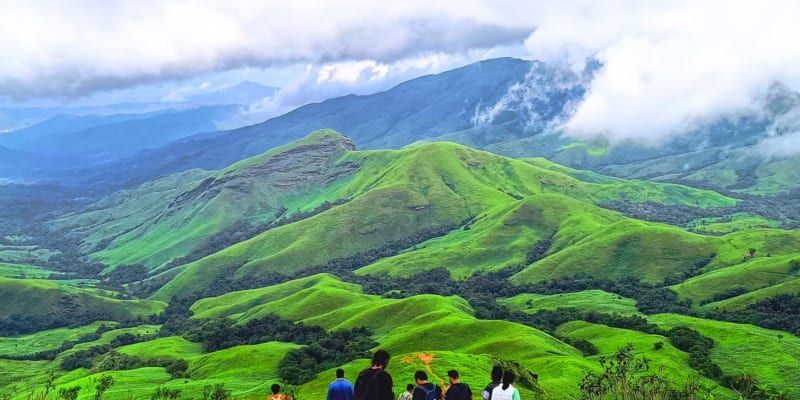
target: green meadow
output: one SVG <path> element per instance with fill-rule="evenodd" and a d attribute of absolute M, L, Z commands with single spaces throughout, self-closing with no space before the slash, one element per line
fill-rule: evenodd
<path fill-rule="evenodd" d="M 25 333 L 0 339 L 0 393 L 22 400 L 32 400 L 54 373 L 55 390 L 81 386 L 78 400 L 93 399 L 95 382 L 108 375 L 116 382 L 102 398 L 112 400 L 148 399 L 158 387 L 180 390 L 183 398 L 202 398 L 204 388 L 223 383 L 235 399 L 264 398 L 271 384 L 281 382 L 280 361 L 303 344 L 273 340 L 206 351 L 194 330 L 210 319 L 227 318 L 234 329 L 270 316 L 325 329 L 326 334 L 366 327 L 375 341 L 393 355 L 389 368 L 398 391 L 422 368 L 443 385 L 447 369 L 456 368 L 476 392 L 486 385 L 492 364 L 514 361 L 540 378 L 521 390 L 524 399 L 578 399 L 580 382 L 587 372 L 601 372 L 600 362 L 628 344 L 675 388 L 698 375 L 689 362 L 689 354 L 674 347 L 667 337 L 580 321 L 561 322 L 552 334 L 521 323 L 485 317 L 488 306 L 463 293 L 429 291 L 401 298 L 400 286 L 376 290 L 354 282 L 395 282 L 413 276 L 424 281 L 426 272 L 444 267 L 453 281 L 427 282 L 432 286 L 465 283 L 477 275 L 506 271 L 511 295 L 496 296 L 499 308 L 523 312 L 525 317 L 562 308 L 641 317 L 665 329 L 685 325 L 714 340 L 710 358 L 728 375 L 753 374 L 762 384 L 795 398 L 800 396 L 800 339 L 788 332 L 672 314 L 644 315 L 634 299 L 597 289 L 554 294 L 523 293 L 525 285 L 583 274 L 601 280 L 637 279 L 656 288 L 667 286 L 696 313 L 719 310 L 738 311 L 779 294 L 798 295 L 800 287 L 792 262 L 800 259 L 800 231 L 780 229 L 780 222 L 749 212 L 695 220 L 685 226 L 640 220 L 606 208 L 609 201 L 723 213 L 740 203 L 735 197 L 681 185 L 617 178 L 566 167 L 541 158 L 513 159 L 449 142 L 419 143 L 400 150 L 355 150 L 349 139 L 334 131 L 321 129 L 303 139 L 214 171 L 192 170 L 163 177 L 108 196 L 86 208 L 54 219 L 47 228 L 79 241 L 80 255 L 106 266 L 99 276 L 70 276 L 63 280 L 48 280 L 61 272 L 38 269 L 55 252 L 34 246 L 2 246 L 0 254 L 0 322 Z M 93 348 L 133 337 L 137 343 L 116 346 L 115 355 L 146 361 L 183 361 L 187 370 L 173 378 L 165 367 L 140 366 L 101 372 L 97 360 L 68 372 L 61 365 Z M 333 367 L 300 386 L 298 400 L 322 398 L 333 375 Z M 98 338 L 61 351 L 53 360 L 10 360 L 56 349 L 94 333 L 104 324 L 110 328 Z M 580 143 L 563 147 L 563 155 L 606 157 L 614 150 L 596 144 Z M 718 381 L 698 378 L 717 400 L 739 398 Z M 788 173 L 764 175 L 752 191 L 771 191 Z M 342 364 L 351 379 L 369 363 L 362 357 Z M 121 284 L 109 278 L 133 265 L 145 267 Z M 570 343 L 592 343 L 600 353 L 588 357 Z M 668 169 L 669 165 L 654 163 L 643 174 Z M 705 173 L 722 180 L 731 177 L 711 170 Z"/>

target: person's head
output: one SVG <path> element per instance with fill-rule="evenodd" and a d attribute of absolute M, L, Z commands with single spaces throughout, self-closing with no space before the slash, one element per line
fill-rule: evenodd
<path fill-rule="evenodd" d="M 381 349 L 374 353 L 372 360 L 372 365 L 375 366 L 380 367 L 384 369 L 388 366 L 388 364 L 390 357 L 389 353 L 385 350 Z"/>
<path fill-rule="evenodd" d="M 428 377 L 425 371 L 420 370 L 416 372 L 414 376 L 416 383 L 419 385 L 426 383 L 428 381 Z"/>
<path fill-rule="evenodd" d="M 499 382 L 502 380 L 503 374 L 503 370 L 501 366 L 494 366 L 491 372 L 491 378 L 493 382 Z"/>
<path fill-rule="evenodd" d="M 412 384 L 408 384 L 406 388 L 406 389 L 409 393 L 413 392 L 413 390 L 415 386 Z"/>
<path fill-rule="evenodd" d="M 459 374 L 457 370 L 450 370 L 447 372 L 449 381 L 451 384 L 458 383 L 459 378 Z"/>
<path fill-rule="evenodd" d="M 343 369 L 340 368 L 336 370 L 336 375 L 337 379 L 340 378 L 344 378 L 345 373 Z"/>
<path fill-rule="evenodd" d="M 271 384 L 271 389 L 272 393 L 276 395 L 280 392 L 281 388 L 279 384 L 273 384 L 272 386 Z"/>
<path fill-rule="evenodd" d="M 509 385 L 513 384 L 515 379 L 515 375 L 513 371 L 509 370 L 508 370 L 504 372 L 503 377 L 503 390 L 508 389 Z"/>

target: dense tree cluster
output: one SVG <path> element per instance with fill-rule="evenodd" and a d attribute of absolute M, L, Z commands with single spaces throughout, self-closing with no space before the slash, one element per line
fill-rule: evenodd
<path fill-rule="evenodd" d="M 255 344 L 275 341 L 296 343 L 306 345 L 302 348 L 290 351 L 280 362 L 278 369 L 284 382 L 298 385 L 314 379 L 319 372 L 359 358 L 369 357 L 369 350 L 379 345 L 371 337 L 371 332 L 364 327 L 330 332 L 318 326 L 311 326 L 282 319 L 274 315 L 269 315 L 262 318 L 251 320 L 239 326 L 232 319 L 224 318 L 188 322 L 180 328 L 186 329 L 184 336 L 189 340 L 202 343 L 205 352 L 211 352 L 246 344 Z"/>
<path fill-rule="evenodd" d="M 668 205 L 652 202 L 635 203 L 622 201 L 615 201 L 604 203 L 603 207 L 621 212 L 627 216 L 638 219 L 664 223 L 691 228 L 690 222 L 698 219 L 716 217 L 722 222 L 731 222 L 733 214 L 744 213 L 762 216 L 770 220 L 781 221 L 780 229 L 800 229 L 800 190 L 770 195 L 758 195 L 720 190 L 716 188 L 709 188 L 739 200 L 736 205 L 730 207 L 706 208 L 683 205 Z M 698 232 L 710 235 L 716 235 L 720 233 L 695 230 Z M 698 187 L 697 183 L 692 185 Z"/>
<path fill-rule="evenodd" d="M 61 369 L 69 371 L 79 368 L 84 368 L 88 369 L 93 373 L 109 371 L 131 370 L 146 367 L 163 367 L 174 378 L 179 378 L 184 377 L 185 373 L 188 368 L 188 364 L 185 360 L 168 358 L 158 358 L 142 359 L 138 357 L 118 352 L 115 348 L 110 345 L 99 345 L 70 354 L 61 363 Z"/>
<path fill-rule="evenodd" d="M 744 310 L 736 311 L 716 311 L 705 315 L 706 317 L 720 320 L 757 325 L 765 328 L 782 330 L 800 336 L 800 295 L 782 294 L 758 302 L 747 306 Z"/>

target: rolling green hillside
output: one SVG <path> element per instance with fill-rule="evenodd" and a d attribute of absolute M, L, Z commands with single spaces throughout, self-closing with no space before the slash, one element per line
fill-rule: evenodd
<path fill-rule="evenodd" d="M 636 300 L 625 298 L 619 295 L 610 293 L 600 290 L 588 290 L 586 291 L 552 295 L 530 294 L 522 294 L 509 298 L 497 301 L 511 309 L 532 313 L 542 310 L 555 310 L 559 308 L 576 308 L 581 310 L 612 314 L 631 315 L 641 315 L 636 308 Z"/>
<path fill-rule="evenodd" d="M 396 151 L 351 151 L 343 153 L 333 163 L 338 168 L 356 168 L 348 177 L 329 186 L 316 197 L 303 197 L 307 204 L 320 204 L 324 201 L 350 200 L 302 220 L 274 228 L 205 258 L 180 267 L 180 274 L 156 295 L 160 299 L 201 291 L 233 267 L 237 278 L 275 272 L 291 274 L 341 258 L 375 252 L 395 243 L 417 244 L 431 236 L 439 236 L 454 228 L 469 229 L 466 233 L 454 232 L 418 247 L 419 253 L 406 255 L 411 261 L 402 258 L 365 269 L 363 273 L 394 271 L 391 262 L 406 264 L 401 275 L 441 265 L 451 267 L 456 276 L 466 276 L 477 270 L 499 268 L 524 262 L 526 252 L 540 240 L 556 234 L 556 246 L 572 244 L 602 226 L 624 218 L 616 214 L 591 205 L 617 199 L 632 201 L 723 207 L 735 204 L 735 200 L 710 192 L 678 186 L 612 179 L 606 180 L 573 172 L 578 178 L 560 172 L 556 166 L 544 162 L 532 163 L 514 160 L 450 143 L 431 143 Z M 280 149 L 232 166 L 219 174 L 229 175 L 287 151 Z M 335 133 L 317 133 L 287 148 L 305 148 L 305 144 Z M 685 235 L 675 242 L 691 241 L 691 236 Z M 468 250 L 462 255 L 453 255 L 455 249 Z M 542 219 L 531 227 L 526 223 Z M 95 255 L 102 259 L 104 252 Z"/>
<path fill-rule="evenodd" d="M 660 314 L 650 318 L 650 321 L 667 328 L 678 326 L 688 326 L 713 339 L 717 345 L 712 349 L 711 358 L 720 365 L 725 373 L 752 373 L 762 382 L 772 387 L 789 393 L 789 398 L 797 397 L 800 393 L 800 371 L 797 367 L 800 363 L 800 339 L 782 332 L 760 328 L 750 325 L 736 324 L 669 314 Z"/>
<path fill-rule="evenodd" d="M 773 364 L 764 354 L 748 358 L 735 353 L 735 344 L 754 334 L 763 348 L 774 352 L 799 340 L 788 333 L 670 314 L 644 315 L 640 292 L 625 296 L 591 287 L 564 291 L 556 282 L 540 293 L 524 293 L 553 279 L 589 275 L 584 281 L 620 281 L 657 294 L 673 289 L 680 300 L 692 301 L 679 312 L 736 311 L 780 293 L 796 293 L 792 261 L 800 258 L 800 231 L 779 230 L 758 214 L 735 214 L 739 200 L 717 193 L 678 185 L 620 179 L 565 167 L 540 158 L 512 159 L 452 143 L 419 143 L 400 150 L 357 151 L 345 136 L 327 129 L 216 171 L 193 170 L 165 177 L 110 196 L 80 212 L 60 217 L 51 223 L 52 232 L 80 241 L 80 254 L 108 266 L 95 283 L 104 290 L 74 287 L 64 281 L 0 278 L 0 320 L 17 330 L 33 320 L 32 334 L 0 339 L 0 348 L 20 357 L 35 354 L 34 348 L 52 350 L 95 330 L 100 320 L 125 324 L 58 353 L 49 361 L 14 361 L 0 358 L 0 367 L 14 371 L 0 377 L 0 388 L 23 400 L 26 387 L 41 387 L 48 379 L 31 371 L 55 372 L 57 387 L 88 386 L 104 375 L 112 375 L 117 383 L 106 395 L 109 400 L 147 399 L 157 386 L 182 390 L 185 397 L 201 398 L 205 386 L 224 383 L 236 399 L 262 397 L 282 377 L 278 362 L 310 342 L 284 337 L 209 347 L 199 329 L 228 323 L 236 330 L 274 315 L 330 335 L 366 326 L 374 340 L 394 355 L 390 368 L 398 383 L 410 381 L 415 369 L 427 369 L 439 380 L 454 366 L 476 389 L 484 385 L 493 362 L 514 360 L 540 377 L 537 384 L 522 390 L 527 398 L 573 399 L 586 372 L 600 372 L 600 361 L 631 342 L 676 387 L 698 373 L 690 365 L 690 354 L 673 347 L 668 337 L 581 321 L 582 315 L 550 325 L 537 319 L 537 313 L 567 307 L 586 312 L 628 315 L 622 323 L 645 319 L 664 328 L 687 325 L 718 342 L 710 356 L 727 374 L 752 373 L 773 387 L 795 395 L 800 389 L 780 378 L 798 358 L 790 350 Z M 732 215 L 693 222 L 723 235 L 699 234 L 678 226 L 634 219 L 605 207 L 611 202 L 692 209 Z M 98 371 L 98 358 L 85 352 L 114 343 L 116 356 L 133 363 L 129 370 Z M 466 285 L 512 275 L 509 282 L 480 293 L 504 292 L 497 303 L 477 296 Z M 320 397 L 332 378 L 330 369 L 300 387 L 301 400 Z M 46 273 L 28 265 L 0 265 L 6 275 Z M 717 381 L 701 380 L 720 399 L 737 398 Z M 45 329 L 44 321 L 77 320 L 71 329 Z M 364 358 L 342 362 L 350 377 L 366 365 Z M 68 372 L 60 369 L 63 362 L 84 356 L 81 366 Z M 186 363 L 179 374 L 152 361 Z M 598 347 L 599 355 L 583 356 L 586 341 Z M 428 283 L 426 272 L 446 268 L 454 282 L 435 271 Z M 121 293 L 133 294 L 150 300 L 118 300 Z M 415 293 L 400 286 L 413 276 Z M 437 291 L 444 284 L 467 291 Z M 159 319 L 130 320 L 162 313 Z M 730 288 L 741 288 L 729 298 L 723 298 Z M 80 400 L 91 398 L 90 391 L 82 391 Z M 766 343 L 771 334 L 779 344 Z"/>
<path fill-rule="evenodd" d="M 120 300 L 103 296 L 96 290 L 67 287 L 50 281 L 28 279 L 24 280 L 0 278 L 0 321 L 3 321 L 5 330 L 24 332 L 73 325 L 80 322 L 109 321 L 121 321 L 158 314 L 165 308 L 165 303 L 147 300 Z"/>
<path fill-rule="evenodd" d="M 680 387 L 697 374 L 689 366 L 689 354 L 681 351 L 670 344 L 668 339 L 662 336 L 642 333 L 637 331 L 615 328 L 597 324 L 593 324 L 582 321 L 574 321 L 562 325 L 558 327 L 557 333 L 573 340 L 588 340 L 598 348 L 600 354 L 595 358 L 606 357 L 613 357 L 614 353 L 628 344 L 633 344 L 636 357 L 643 357 L 649 360 L 650 369 L 648 373 L 661 373 L 668 378 L 675 387 Z M 718 398 L 739 398 L 731 390 L 720 386 L 716 381 L 701 377 L 700 382 L 704 387 L 711 389 L 713 394 Z M 654 343 L 661 342 L 663 347 L 659 349 L 655 349 Z"/>
<path fill-rule="evenodd" d="M 111 265 L 130 264 L 143 264 L 151 268 L 159 267 L 176 258 L 210 246 L 209 240 L 226 229 L 246 229 L 248 225 L 263 225 L 302 209 L 309 210 L 319 205 L 329 186 L 334 186 L 353 169 L 348 163 L 333 165 L 338 156 L 352 147 L 347 139 L 329 131 L 320 131 L 305 139 L 241 162 L 215 174 L 198 171 L 191 171 L 157 180 L 130 191 L 116 194 L 95 205 L 94 210 L 65 218 L 56 222 L 56 228 L 72 230 L 73 235 L 85 236 L 83 250 L 93 253 L 96 259 Z M 320 201 L 314 204 L 314 196 L 320 196 Z"/>

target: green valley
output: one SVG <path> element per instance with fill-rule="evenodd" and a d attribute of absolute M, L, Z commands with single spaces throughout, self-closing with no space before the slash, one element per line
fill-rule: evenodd
<path fill-rule="evenodd" d="M 356 150 L 350 139 L 333 130 L 319 130 L 302 139 L 213 171 L 195 169 L 162 177 L 51 218 L 25 240 L 31 254 L 0 253 L 0 329 L 0 393 L 12 400 L 64 395 L 77 386 L 77 399 L 129 400 L 151 398 L 157 390 L 180 391 L 182 398 L 264 398 L 272 383 L 289 383 L 298 400 L 323 397 L 336 367 L 343 367 L 351 379 L 368 364 L 370 352 L 382 347 L 393 355 L 388 370 L 395 378 L 395 390 L 410 382 L 415 370 L 428 370 L 441 385 L 448 369 L 456 368 L 473 388 L 482 388 L 493 365 L 501 364 L 527 378 L 519 385 L 524 399 L 579 399 L 588 373 L 602 375 L 604 363 L 630 344 L 634 360 L 646 358 L 649 369 L 636 372 L 632 379 L 653 379 L 678 393 L 689 385 L 699 392 L 696 398 L 739 399 L 743 376 L 755 379 L 764 394 L 800 397 L 796 379 L 798 328 L 791 319 L 799 314 L 778 296 L 797 299 L 800 289 L 800 231 L 784 229 L 770 217 L 740 210 L 751 198 L 675 184 L 617 178 L 567 167 L 539 158 L 514 159 L 448 142 L 420 143 L 397 150 Z M 636 218 L 636 210 L 653 210 L 684 220 L 684 224 Z"/>

